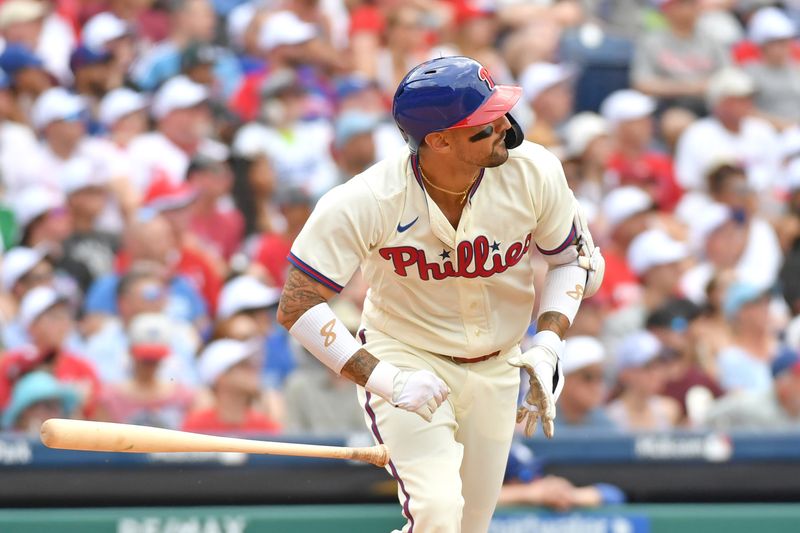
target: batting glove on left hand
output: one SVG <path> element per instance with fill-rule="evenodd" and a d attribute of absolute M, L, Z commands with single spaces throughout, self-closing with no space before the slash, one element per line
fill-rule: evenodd
<path fill-rule="evenodd" d="M 564 349 L 564 342 L 553 331 L 545 330 L 536 334 L 533 339 L 534 345 L 530 350 L 508 360 L 510 365 L 525 369 L 529 376 L 530 387 L 523 403 L 517 410 L 517 424 L 527 419 L 524 432 L 527 437 L 531 437 L 535 431 L 538 421 L 541 420 L 544 433 L 548 438 L 552 438 L 554 433 L 554 420 L 556 416 L 556 402 L 563 388 L 564 378 L 560 363 L 560 359 Z"/>

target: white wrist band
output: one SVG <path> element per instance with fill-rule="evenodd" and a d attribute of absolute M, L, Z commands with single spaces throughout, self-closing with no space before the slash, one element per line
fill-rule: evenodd
<path fill-rule="evenodd" d="M 546 275 L 539 308 L 539 316 L 546 312 L 554 311 L 565 315 L 572 324 L 582 301 L 587 278 L 586 270 L 576 265 L 562 265 L 550 269 Z"/>
<path fill-rule="evenodd" d="M 399 371 L 397 367 L 389 363 L 381 361 L 373 370 L 368 380 L 365 385 L 365 389 L 383 398 L 391 403 L 394 393 L 393 388 L 394 384 L 394 380 Z"/>
<path fill-rule="evenodd" d="M 344 364 L 362 347 L 353 336 L 331 310 L 327 303 L 323 302 L 307 310 L 295 323 L 289 331 L 292 336 L 298 340 L 300 344 L 327 366 L 339 374 Z"/>

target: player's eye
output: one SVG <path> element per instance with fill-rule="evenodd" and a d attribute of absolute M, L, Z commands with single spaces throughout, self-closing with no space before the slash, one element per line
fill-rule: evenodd
<path fill-rule="evenodd" d="M 472 136 L 467 139 L 471 142 L 478 142 L 491 136 L 494 132 L 494 127 L 490 124 Z"/>

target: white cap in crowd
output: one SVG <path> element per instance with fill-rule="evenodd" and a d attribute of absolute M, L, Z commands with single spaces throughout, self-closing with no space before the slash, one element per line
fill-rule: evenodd
<path fill-rule="evenodd" d="M 707 107 L 712 108 L 723 99 L 727 97 L 736 97 L 749 96 L 755 93 L 756 87 L 752 78 L 744 71 L 738 68 L 732 67 L 724 67 L 710 77 L 706 94 Z"/>
<path fill-rule="evenodd" d="M 576 72 L 574 68 L 568 65 L 539 62 L 528 65 L 520 75 L 520 84 L 523 90 L 523 94 L 526 101 L 530 102 L 534 100 L 544 91 L 563 82 L 570 80 L 575 76 Z"/>
<path fill-rule="evenodd" d="M 694 214 L 690 221 L 690 233 L 692 246 L 697 250 L 701 250 L 709 236 L 732 217 L 732 212 L 729 207 L 720 203 L 714 202 L 708 204 Z"/>
<path fill-rule="evenodd" d="M 261 25 L 258 36 L 258 46 L 263 50 L 268 51 L 283 45 L 296 45 L 304 43 L 311 40 L 317 36 L 317 30 L 315 25 L 303 21 L 291 11 L 280 11 L 273 14 L 265 21 Z"/>
<path fill-rule="evenodd" d="M 661 229 L 650 229 L 636 236 L 630 244 L 627 255 L 627 261 L 632 271 L 637 275 L 642 275 L 652 268 L 682 261 L 690 255 L 686 245 L 674 239 Z"/>
<path fill-rule="evenodd" d="M 92 161 L 85 157 L 77 157 L 72 159 L 64 165 L 61 178 L 62 189 L 66 195 L 70 195 L 78 191 L 91 187 L 105 187 L 108 183 L 107 177 L 103 175 Z"/>
<path fill-rule="evenodd" d="M 565 375 L 568 375 L 587 366 L 604 362 L 605 358 L 605 350 L 602 344 L 598 340 L 593 337 L 587 336 L 568 337 L 565 341 L 565 346 L 562 369 Z"/>
<path fill-rule="evenodd" d="M 577 114 L 570 118 L 565 125 L 563 130 L 563 134 L 565 145 L 565 153 L 566 157 L 573 158 L 581 157 L 589 146 L 596 138 L 609 134 L 609 129 L 607 121 L 599 115 L 592 112 L 586 111 Z"/>
<path fill-rule="evenodd" d="M 616 90 L 608 96 L 602 103 L 600 109 L 600 113 L 608 122 L 611 127 L 616 127 L 619 123 L 639 119 L 650 116 L 655 110 L 657 105 L 655 99 L 638 91 L 630 89 Z"/>
<path fill-rule="evenodd" d="M 131 354 L 134 358 L 144 360 L 159 360 L 171 354 L 171 322 L 168 316 L 160 313 L 140 313 L 133 318 L 128 329 L 128 338 Z"/>
<path fill-rule="evenodd" d="M 623 370 L 627 368 L 641 368 L 661 355 L 662 351 L 662 345 L 656 336 L 646 330 L 639 330 L 624 337 L 617 349 L 617 354 L 616 362 L 619 370 Z"/>
<path fill-rule="evenodd" d="M 640 188 L 633 186 L 626 186 L 614 189 L 604 199 L 602 205 L 602 211 L 605 215 L 609 230 L 612 230 L 621 223 L 634 215 L 648 211 L 653 208 L 653 202 L 651 197 Z"/>
<path fill-rule="evenodd" d="M 95 52 L 100 52 L 105 50 L 106 46 L 109 42 L 131 33 L 131 28 L 126 22 L 110 12 L 101 12 L 88 20 L 83 27 L 81 34 L 81 40 L 84 46 Z"/>
<path fill-rule="evenodd" d="M 800 157 L 799 157 L 792 160 L 787 164 L 785 173 L 786 177 L 786 185 L 789 191 L 797 191 L 800 187 Z"/>
<path fill-rule="evenodd" d="M 148 100 L 141 94 L 131 89 L 125 87 L 121 87 L 113 90 L 106 94 L 101 101 L 99 106 L 98 117 L 101 123 L 106 127 L 110 127 L 122 118 L 132 113 L 145 109 L 148 105 Z"/>
<path fill-rule="evenodd" d="M 756 44 L 761 45 L 772 41 L 790 39 L 797 35 L 797 31 L 793 22 L 782 10 L 775 7 L 765 7 L 760 9 L 753 15 L 748 24 L 747 30 L 748 38 Z"/>
<path fill-rule="evenodd" d="M 276 288 L 267 286 L 256 278 L 251 276 L 243 275 L 230 280 L 222 289 L 220 293 L 217 311 L 217 319 L 226 319 L 241 311 L 267 308 L 275 305 L 279 302 L 281 291 Z"/>
<path fill-rule="evenodd" d="M 172 78 L 165 83 L 155 94 L 152 105 L 152 114 L 157 119 L 163 118 L 173 111 L 183 109 L 194 107 L 206 101 L 209 97 L 209 93 L 206 87 L 193 81 L 184 75 L 180 75 Z"/>
<path fill-rule="evenodd" d="M 13 210 L 15 215 L 15 219 L 20 229 L 23 230 L 34 220 L 40 216 L 50 211 L 64 206 L 65 202 L 65 198 L 60 192 L 42 185 L 32 185 L 24 189 L 17 195 L 13 198 Z"/>
<path fill-rule="evenodd" d="M 68 301 L 66 297 L 58 293 L 54 288 L 47 286 L 40 286 L 32 289 L 23 296 L 20 306 L 19 315 L 19 323 L 25 330 L 40 316 L 45 312 L 57 304 L 64 303 Z"/>
<path fill-rule="evenodd" d="M 62 87 L 53 87 L 43 92 L 36 100 L 31 111 L 31 118 L 33 126 L 39 130 L 44 128 L 51 123 L 59 120 L 72 119 L 77 119 L 81 113 L 86 110 L 87 104 L 84 98 L 70 92 L 66 89 Z"/>
<path fill-rule="evenodd" d="M 246 359 L 260 354 L 258 343 L 241 341 L 232 339 L 220 339 L 212 342 L 202 351 L 199 357 L 198 370 L 199 376 L 202 382 L 210 386 L 214 384 L 220 376 L 233 366 Z"/>
<path fill-rule="evenodd" d="M 0 278 L 2 281 L 2 287 L 6 292 L 10 291 L 17 282 L 29 272 L 46 257 L 46 253 L 42 249 L 18 246 L 11 249 L 3 255 Z"/>
<path fill-rule="evenodd" d="M 0 29 L 4 29 L 11 25 L 33 21 L 44 17 L 47 11 L 46 5 L 42 2 L 31 0 L 9 0 L 0 5 Z"/>

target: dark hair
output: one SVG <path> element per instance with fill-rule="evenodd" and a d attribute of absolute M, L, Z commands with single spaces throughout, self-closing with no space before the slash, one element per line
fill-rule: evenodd
<path fill-rule="evenodd" d="M 746 176 L 746 171 L 740 166 L 726 163 L 714 167 L 707 175 L 708 188 L 712 195 L 719 194 L 722 190 L 726 181 L 732 177 L 737 175 Z"/>
<path fill-rule="evenodd" d="M 116 297 L 118 300 L 124 296 L 130 293 L 134 286 L 140 281 L 148 279 L 158 279 L 158 276 L 153 272 L 147 269 L 141 268 L 132 268 L 129 271 L 122 275 L 117 284 L 116 291 Z"/>

